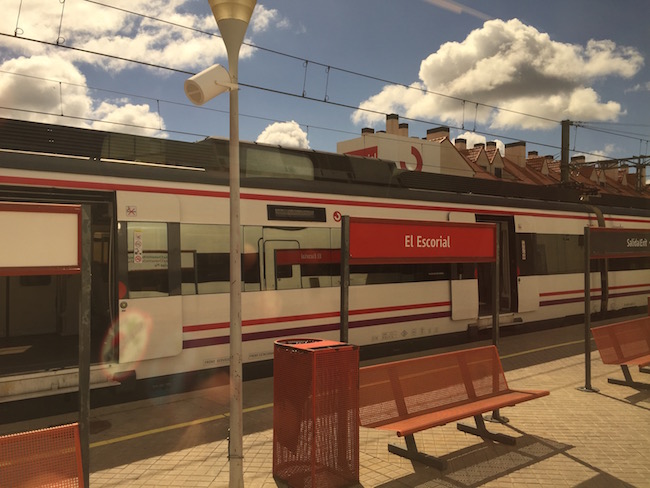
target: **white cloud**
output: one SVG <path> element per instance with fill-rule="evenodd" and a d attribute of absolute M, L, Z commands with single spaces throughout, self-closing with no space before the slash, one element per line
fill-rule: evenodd
<path fill-rule="evenodd" d="M 105 120 L 113 123 L 109 128 L 105 125 L 100 128 L 149 135 L 158 133 L 157 128 L 164 127 L 156 112 L 152 112 L 148 105 L 135 105 L 126 100 L 121 99 L 110 102 L 106 101 L 100 102 L 93 100 L 86 84 L 86 77 L 71 61 L 53 56 L 36 55 L 31 57 L 20 57 L 6 61 L 0 65 L 0 106 L 7 108 L 0 110 L 0 116 L 41 122 L 58 123 L 87 127 L 96 127 L 96 120 Z"/>
<path fill-rule="evenodd" d="M 490 16 L 475 9 L 466 6 L 452 0 L 425 0 L 429 3 L 436 6 L 454 13 L 459 14 L 465 13 L 481 19 L 483 20 L 487 20 L 491 18 Z"/>
<path fill-rule="evenodd" d="M 158 128 L 165 126 L 155 108 L 125 99 L 94 99 L 81 69 L 90 66 L 112 73 L 140 68 L 139 64 L 122 61 L 121 57 L 152 64 L 198 71 L 226 57 L 225 46 L 219 37 L 201 34 L 172 24 L 191 27 L 208 32 L 218 33 L 218 28 L 207 2 L 199 8 L 194 0 L 113 0 L 106 6 L 80 0 L 64 2 L 49 0 L 32 0 L 3 5 L 3 15 L 0 19 L 0 32 L 17 33 L 15 37 L 0 36 L 0 100 L 3 106 L 22 110 L 1 110 L 0 115 L 18 118 L 148 134 L 156 134 Z M 251 22 L 251 32 L 265 31 L 271 27 L 284 28 L 288 23 L 275 11 L 258 3 Z M 242 46 L 240 60 L 252 56 L 253 48 Z M 63 49 L 55 45 L 73 46 L 78 49 Z M 82 50 L 98 52 L 107 56 L 93 55 Z M 113 124 L 97 125 L 100 119 Z M 44 42 L 30 42 L 24 39 L 33 39 Z M 166 74 L 158 70 L 157 76 Z"/>
<path fill-rule="evenodd" d="M 85 117 L 91 110 L 92 102 L 87 92 L 85 76 L 71 62 L 46 56 L 34 56 L 30 58 L 22 57 L 12 59 L 0 64 L 0 105 L 9 109 L 21 109 L 10 113 L 17 118 L 36 120 L 42 120 L 45 113 L 57 118 L 63 114 L 73 117 Z M 2 111 L 5 116 L 8 111 Z"/>
<path fill-rule="evenodd" d="M 267 144 L 304 149 L 309 149 L 309 142 L 306 134 L 300 127 L 298 123 L 294 121 L 288 122 L 280 122 L 274 123 L 265 128 L 263 132 L 258 137 L 255 142 Z"/>
<path fill-rule="evenodd" d="M 361 103 L 359 108 L 388 113 L 397 113 L 406 117 L 434 119 L 457 125 L 472 123 L 484 124 L 492 128 L 509 128 L 542 129 L 556 126 L 542 119 L 527 117 L 521 114 L 533 114 L 554 120 L 570 119 L 579 120 L 615 120 L 624 113 L 619 103 L 612 101 L 602 101 L 599 95 L 591 86 L 596 79 L 610 76 L 631 77 L 639 71 L 643 64 L 643 56 L 633 48 L 618 46 L 610 40 L 599 41 L 591 40 L 585 46 L 556 42 L 546 34 L 515 19 L 507 21 L 491 20 L 469 34 L 463 42 L 447 42 L 421 62 L 419 81 L 412 83 L 413 90 L 398 86 L 387 86 L 380 92 Z M 353 113 L 353 121 L 358 124 L 371 124 L 380 122 L 384 115 L 360 111 Z M 450 95 L 454 98 L 440 96 L 426 91 Z M 496 110 L 487 106 L 497 106 L 508 110 Z M 461 100 L 480 102 L 478 106 Z"/>
<path fill-rule="evenodd" d="M 263 4 L 257 4 L 250 22 L 250 27 L 254 33 L 262 32 L 268 30 L 270 25 L 273 25 L 278 28 L 282 29 L 286 29 L 290 27 L 290 23 L 287 19 L 280 16 L 279 12 L 275 9 L 267 9 Z"/>
<path fill-rule="evenodd" d="M 132 104 L 125 100 L 120 100 L 118 104 L 107 102 L 102 102 L 94 111 L 94 116 L 102 121 L 93 121 L 92 127 L 99 130 L 118 131 L 127 131 L 135 134 L 152 136 L 158 133 L 157 127 L 164 130 L 164 124 L 157 113 L 151 112 L 149 106 L 145 104 Z"/>
<path fill-rule="evenodd" d="M 6 9 L 0 27 L 2 32 L 17 32 L 19 38 L 23 37 L 103 53 L 115 58 L 94 55 L 75 50 L 56 50 L 59 56 L 74 62 L 82 62 L 113 70 L 133 69 L 136 65 L 116 58 L 124 57 L 149 63 L 175 67 L 179 69 L 197 69 L 214 64 L 216 60 L 226 58 L 225 46 L 219 37 L 198 34 L 194 31 L 172 25 L 188 26 L 209 32 L 219 33 L 216 22 L 206 3 L 200 14 L 189 13 L 193 3 L 189 0 L 114 0 L 110 4 L 112 8 L 85 1 L 59 2 L 48 0 L 31 0 L 27 2 L 15 2 L 15 7 Z M 41 43 L 15 42 L 10 38 L 0 38 L 1 60 L 17 54 L 28 55 L 50 53 L 56 48 Z M 274 9 L 269 10 L 260 4 L 256 9 L 251 24 L 251 31 L 260 31 L 268 29 L 270 25 L 283 25 L 284 21 Z M 253 49 L 243 46 L 239 58 L 244 59 L 252 55 Z M 136 15 L 128 12 L 140 13 L 148 17 Z M 168 22 L 157 22 L 155 17 Z"/>
<path fill-rule="evenodd" d="M 612 155 L 615 154 L 620 153 L 621 149 L 615 144 L 606 144 L 603 149 L 594 149 L 589 152 L 591 153 L 577 153 L 573 155 L 575 157 L 584 156 L 587 163 L 613 159 Z"/>
<path fill-rule="evenodd" d="M 647 83 L 637 84 L 631 88 L 625 90 L 626 93 L 631 92 L 637 92 L 650 91 L 650 82 L 645 82 Z"/>

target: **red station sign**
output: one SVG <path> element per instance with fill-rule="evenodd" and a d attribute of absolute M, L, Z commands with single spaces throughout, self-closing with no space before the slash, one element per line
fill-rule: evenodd
<path fill-rule="evenodd" d="M 364 263 L 449 262 L 494 262 L 496 258 L 496 225 L 487 223 L 431 222 L 356 218 L 350 217 L 350 261 L 355 264 Z"/>

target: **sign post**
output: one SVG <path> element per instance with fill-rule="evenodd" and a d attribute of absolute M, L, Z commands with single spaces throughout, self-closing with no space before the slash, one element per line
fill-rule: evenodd
<path fill-rule="evenodd" d="M 650 230 L 641 229 L 607 228 L 599 227 L 595 228 L 585 227 L 584 236 L 585 257 L 584 262 L 585 324 L 584 332 L 585 352 L 585 386 L 577 389 L 588 392 L 595 392 L 600 391 L 591 385 L 591 339 L 590 335 L 591 323 L 591 289 L 590 268 L 591 260 L 598 259 L 632 258 L 637 257 L 650 257 Z"/>

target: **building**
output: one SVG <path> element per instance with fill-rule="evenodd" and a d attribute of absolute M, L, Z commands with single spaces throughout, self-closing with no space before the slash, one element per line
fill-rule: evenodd
<path fill-rule="evenodd" d="M 561 183 L 561 163 L 551 155 L 540 156 L 537 151 L 526 152 L 526 143 L 522 141 L 506 144 L 503 155 L 494 140 L 468 147 L 465 139 L 457 138 L 452 142 L 448 126 L 429 129 L 425 138 L 411 137 L 408 132 L 408 124 L 399 123 L 399 115 L 389 114 L 386 118 L 386 131 L 376 131 L 371 128 L 363 128 L 360 137 L 337 143 L 338 153 L 395 161 L 399 168 L 408 170 L 478 178 L 490 180 L 503 180 L 540 186 L 570 185 L 580 189 L 586 194 L 610 194 L 646 198 L 650 198 L 650 188 L 646 183 L 646 166 L 638 166 L 637 172 L 631 173 L 628 166 L 621 166 L 618 161 L 611 160 L 587 163 L 584 156 L 571 157 L 570 183 Z"/>

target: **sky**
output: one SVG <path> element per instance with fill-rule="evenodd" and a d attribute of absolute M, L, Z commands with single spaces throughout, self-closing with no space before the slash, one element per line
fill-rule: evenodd
<path fill-rule="evenodd" d="M 550 0 L 546 1 L 488 0 L 258 0 L 240 55 L 239 72 L 240 139 L 336 153 L 336 142 L 356 138 L 365 126 L 384 131 L 386 114 L 395 113 L 408 125 L 410 136 L 423 138 L 430 127 L 449 126 L 451 138 L 463 137 L 472 143 L 496 140 L 499 145 L 525 140 L 527 150 L 560 158 L 561 137 L 560 120 L 571 120 L 570 139 L 571 156 L 584 155 L 588 161 L 650 155 L 650 4 L 645 0 Z M 229 137 L 229 98 L 226 93 L 197 108 L 185 97 L 183 86 L 187 78 L 217 63 L 227 66 L 226 51 L 207 0 L 0 0 L 0 116 L 192 141 L 210 136 Z"/>

